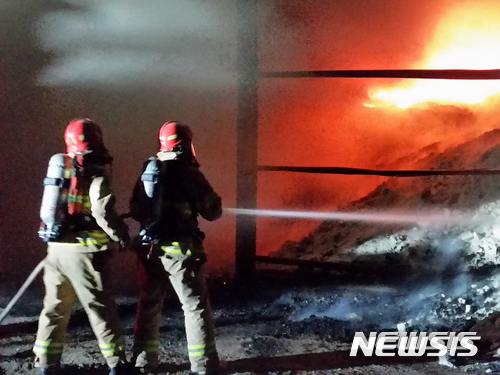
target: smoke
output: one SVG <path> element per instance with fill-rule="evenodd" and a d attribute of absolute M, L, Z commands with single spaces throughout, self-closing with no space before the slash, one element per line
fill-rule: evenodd
<path fill-rule="evenodd" d="M 300 321 L 309 318 L 313 316 L 318 317 L 326 317 L 334 319 L 343 320 L 350 320 L 355 319 L 359 315 L 355 312 L 358 311 L 359 314 L 359 309 L 354 309 L 351 303 L 352 297 L 343 296 L 334 306 L 330 307 L 324 311 L 313 306 L 309 306 L 299 312 L 296 316 L 292 317 L 292 320 L 296 321 Z"/>
<path fill-rule="evenodd" d="M 294 314 L 290 316 L 290 320 L 299 321 L 313 317 L 334 319 L 342 321 L 349 321 L 360 330 L 377 325 L 382 328 L 395 329 L 421 328 L 430 325 L 449 325 L 454 313 L 461 315 L 454 318 L 465 320 L 466 316 L 470 317 L 472 304 L 475 310 L 482 306 L 484 298 L 476 293 L 474 283 L 491 284 L 485 276 L 484 280 L 479 277 L 473 278 L 464 259 L 464 251 L 469 245 L 446 230 L 437 230 L 435 227 L 415 228 L 407 232 L 411 241 L 415 259 L 409 262 L 413 264 L 413 271 L 394 287 L 390 288 L 359 287 L 355 291 L 341 287 L 332 291 L 332 298 L 317 298 L 300 306 Z M 462 224 L 483 225 L 486 221 L 491 225 L 493 219 L 482 216 L 479 221 L 464 216 L 456 220 Z M 372 255 L 378 254 L 382 257 L 383 249 L 377 248 Z M 419 242 L 428 244 L 431 248 L 415 246 Z M 360 219 L 364 213 L 359 213 Z"/>
<path fill-rule="evenodd" d="M 311 303 L 301 308 L 294 314 L 289 317 L 290 321 L 300 321 L 312 318 L 328 318 L 343 321 L 349 321 L 359 325 L 372 324 L 380 324 L 390 328 L 394 328 L 397 321 L 401 320 L 400 299 L 397 289 L 383 290 L 374 290 L 371 288 L 358 288 L 356 291 L 336 292 L 333 293 L 338 300 L 330 306 L 329 305 L 331 298 L 326 297 L 320 298 L 319 302 Z"/>
<path fill-rule="evenodd" d="M 471 277 L 464 273 L 446 283 L 432 282 L 416 285 L 405 284 L 401 286 L 389 289 L 364 287 L 359 287 L 355 290 L 332 290 L 329 296 L 325 296 L 312 301 L 305 302 L 288 318 L 292 321 L 300 321 L 312 318 L 328 318 L 340 321 L 347 321 L 352 322 L 354 326 L 358 326 L 357 330 L 376 325 L 382 328 L 395 329 L 402 323 L 406 324 L 406 330 L 410 324 L 423 326 L 430 325 L 445 325 L 450 323 L 445 315 L 450 313 L 456 306 L 457 300 L 461 300 L 471 289 Z M 289 305 L 301 303 L 296 299 L 289 302 Z M 439 316 L 439 310 L 443 311 L 443 317 Z M 480 303 L 481 298 L 478 299 L 475 303 Z"/>
<path fill-rule="evenodd" d="M 39 77 L 39 84 L 45 85 L 103 87 L 107 89 L 122 88 L 139 85 L 155 88 L 195 86 L 203 90 L 230 86 L 235 75 L 234 64 L 235 48 L 234 39 L 226 30 L 228 23 L 226 4 L 191 0 L 178 0 L 138 2 L 114 0 L 106 1 L 93 0 L 87 1 L 67 0 L 66 9 L 50 12 L 40 19 L 37 26 L 39 38 L 42 48 L 53 55 L 52 63 L 43 69 Z"/>
<path fill-rule="evenodd" d="M 105 137 L 115 158 L 115 180 L 120 210 L 125 207 L 141 163 L 155 151 L 158 127 L 167 119 L 176 118 L 192 124 L 196 135 L 196 147 L 203 170 L 227 205 L 234 205 L 236 178 L 236 100 L 235 64 L 237 48 L 236 2 L 229 0 L 153 0 L 145 2 L 114 0 L 58 0 L 46 2 L 2 2 L 2 44 L 9 53 L 2 54 L 5 99 L 3 124 L 12 124 L 2 151 L 7 157 L 3 174 L 6 214 L 4 233 L 11 239 L 32 234 L 24 245 L 41 256 L 43 250 L 36 237 L 37 213 L 46 163 L 52 153 L 60 152 L 64 124 L 74 117 L 89 116 L 104 125 Z M 337 166 L 376 168 L 387 166 L 394 161 L 431 143 L 436 145 L 434 153 L 498 125 L 497 101 L 482 109 L 450 107 L 445 111 L 438 107 L 430 113 L 424 108 L 409 110 L 364 107 L 370 88 L 387 86 L 388 80 L 342 79 L 260 79 L 259 84 L 259 164 Z M 343 0 L 328 2 L 274 0 L 259 3 L 259 67 L 261 71 L 336 69 L 404 69 L 422 61 L 441 17 L 458 3 L 471 3 L 466 1 L 445 0 L 422 6 L 421 0 Z M 291 176 L 266 172 L 258 175 L 258 207 L 292 210 L 334 210 L 371 193 L 385 178 L 352 176 Z M 258 223 L 259 252 L 274 251 L 292 235 L 294 240 L 310 232 L 313 223 L 269 218 Z M 203 228 L 213 248 L 220 252 L 220 265 L 234 252 L 234 222 L 228 221 Z M 22 257 L 12 241 L 5 241 L 3 264 L 6 271 Z M 33 173 L 18 176 L 24 165 L 33 165 Z M 419 158 L 411 158 L 408 168 Z M 23 213 L 12 218 L 11 212 Z"/>
<path fill-rule="evenodd" d="M 458 103 L 446 106 L 429 103 L 403 110 L 395 107 L 366 108 L 370 92 L 382 88 L 415 84 L 415 80 L 361 79 L 264 79 L 259 82 L 259 165 L 315 166 L 340 166 L 366 168 L 414 168 L 417 161 L 428 155 L 448 149 L 499 126 L 496 99 L 482 106 L 471 106 Z M 424 7 L 417 1 L 346 1 L 333 2 L 298 2 L 276 1 L 262 13 L 260 47 L 260 70 L 266 71 L 349 69 L 406 69 L 422 67 L 442 38 L 443 20 L 460 13 L 458 25 L 470 26 L 477 17 L 477 1 L 443 1 Z M 338 209 L 367 195 L 385 180 L 376 177 L 286 175 L 282 173 L 265 172 L 259 175 L 259 207 L 288 210 L 307 209 L 316 211 Z M 289 223 L 288 227 L 277 221 L 266 220 L 258 226 L 261 239 L 282 233 L 282 242 L 295 239 L 300 232 L 298 224 Z M 497 14 L 495 1 L 481 3 L 481 10 L 490 7 L 492 15 Z M 269 244 L 261 240 L 259 250 L 266 252 L 275 251 L 280 245 L 265 249 Z M 303 237 L 310 229 L 309 225 L 302 230 Z"/>
<path fill-rule="evenodd" d="M 459 267 L 454 269 L 456 272 L 460 270 L 460 252 L 464 247 L 464 242 L 460 239 L 452 236 L 440 235 L 436 235 L 432 241 L 431 244 L 435 253 L 432 266 L 440 270 L 443 270 L 450 267 Z M 463 267 L 464 269 L 467 267 Z"/>
<path fill-rule="evenodd" d="M 260 61 L 261 70 L 268 71 L 339 69 L 406 69 L 423 56 L 427 42 L 431 41 L 440 16 L 453 2 L 441 2 L 430 7 L 422 7 L 418 2 L 374 1 L 354 2 L 349 0 L 324 3 L 317 3 L 276 1 L 275 9 L 271 8 L 262 22 L 261 30 Z M 349 79 L 269 79 L 261 81 L 260 94 L 261 102 L 260 120 L 261 149 L 259 156 L 265 164 L 298 165 L 305 164 L 369 166 L 375 164 L 380 156 L 407 147 L 397 144 L 406 138 L 402 121 L 396 121 L 390 111 L 363 107 L 370 88 L 386 84 L 392 80 Z M 440 128 L 438 120 L 435 125 Z"/>

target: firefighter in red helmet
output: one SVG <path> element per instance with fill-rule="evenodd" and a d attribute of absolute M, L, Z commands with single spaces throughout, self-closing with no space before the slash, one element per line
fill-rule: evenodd
<path fill-rule="evenodd" d="M 118 216 L 114 208 L 115 199 L 111 189 L 106 166 L 113 160 L 104 145 L 100 126 L 88 119 L 76 119 L 68 125 L 65 132 L 67 154 L 54 154 L 49 163 L 40 212 L 42 224 L 38 235 L 48 243 L 47 255 L 44 266 L 44 283 L 46 291 L 43 309 L 40 316 L 36 340 L 33 350 L 36 356 L 35 363 L 41 374 L 50 375 L 58 373 L 66 330 L 74 302 L 77 297 L 85 310 L 98 341 L 98 345 L 110 368 L 110 374 L 120 374 L 125 364 L 122 333 L 115 304 L 109 291 L 109 269 L 111 257 L 110 241 L 118 242 L 123 250 L 130 241 L 127 227 Z"/>
<path fill-rule="evenodd" d="M 220 366 L 215 344 L 213 318 L 205 279 L 204 266 L 207 258 L 203 245 L 204 235 L 198 226 L 198 216 L 210 221 L 217 219 L 222 215 L 221 198 L 215 192 L 200 170 L 192 143 L 192 132 L 188 126 L 176 121 L 164 123 L 159 133 L 160 151 L 146 162 L 135 186 L 130 203 L 131 216 L 140 223 L 142 229 L 138 237 L 139 279 L 141 289 L 136 318 L 134 336 L 133 361 L 142 373 L 155 373 L 158 367 L 159 331 L 163 303 L 168 283 L 172 285 L 182 305 L 185 318 L 185 327 L 192 374 L 214 374 Z"/>

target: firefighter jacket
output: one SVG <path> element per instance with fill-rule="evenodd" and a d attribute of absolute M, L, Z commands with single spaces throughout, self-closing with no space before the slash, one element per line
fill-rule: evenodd
<path fill-rule="evenodd" d="M 150 159 L 144 166 L 143 175 L 150 163 L 156 163 L 157 176 L 148 181 L 156 181 L 151 198 L 147 195 L 143 180 L 139 178 L 135 186 L 130 205 L 132 217 L 141 223 L 141 226 L 152 234 L 149 246 L 138 246 L 139 281 L 141 288 L 138 305 L 134 333 L 133 362 L 135 367 L 156 369 L 159 364 L 161 314 L 168 282 L 172 285 L 181 303 L 184 312 L 187 346 L 192 372 L 202 374 L 217 367 L 219 361 L 215 343 L 214 323 L 205 278 L 204 265 L 206 258 L 203 242 L 204 235 L 198 228 L 198 215 L 209 221 L 219 218 L 222 213 L 221 199 L 215 192 L 199 169 L 197 164 L 193 159 L 174 152 L 159 152 L 157 158 Z M 148 249 L 148 257 L 144 256 L 144 248 Z"/>
<path fill-rule="evenodd" d="M 92 176 L 79 176 L 73 184 L 73 188 L 69 190 L 67 198 L 68 206 L 68 212 L 65 219 L 66 229 L 61 237 L 50 243 L 49 249 L 55 249 L 60 245 L 78 252 L 90 252 L 103 251 L 108 249 L 110 239 L 116 242 L 128 242 L 129 237 L 127 227 L 117 214 L 114 207 L 115 203 L 115 199 L 107 176 L 103 175 L 96 175 Z M 68 244 L 80 246 L 73 246 L 67 247 Z"/>
<path fill-rule="evenodd" d="M 97 339 L 99 347 L 109 367 L 113 368 L 124 363 L 126 359 L 124 349 L 121 325 L 110 290 L 112 251 L 107 251 L 109 240 L 128 242 L 128 234 L 126 226 L 116 213 L 114 207 L 114 198 L 109 181 L 104 173 L 96 173 L 88 170 L 76 172 L 68 179 L 71 183 L 66 196 L 66 211 L 63 220 L 65 229 L 57 240 L 48 243 L 48 254 L 45 260 L 44 271 L 44 281 L 45 289 L 44 306 L 39 319 L 36 340 L 33 350 L 35 354 L 35 367 L 55 369 L 60 365 L 68 322 L 70 318 L 73 304 L 77 298 L 84 308 Z"/>
<path fill-rule="evenodd" d="M 199 168 L 198 164 L 189 159 L 183 159 L 181 155 L 174 152 L 159 152 L 157 161 L 159 172 L 158 180 L 154 195 L 151 199 L 146 195 L 141 178 L 137 180 L 130 203 L 130 210 L 133 218 L 141 223 L 141 227 L 149 229 L 160 243 L 176 241 L 182 242 L 184 238 L 198 238 L 201 243 L 205 235 L 199 230 L 197 215 L 209 221 L 217 220 L 222 214 L 222 205 L 220 196 L 216 193 Z"/>

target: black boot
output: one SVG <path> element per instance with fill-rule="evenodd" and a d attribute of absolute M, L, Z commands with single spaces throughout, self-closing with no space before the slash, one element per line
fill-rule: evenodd
<path fill-rule="evenodd" d="M 142 374 L 148 375 L 152 375 L 157 374 L 157 369 L 155 369 L 147 367 L 144 367 L 140 368 L 135 368 L 137 369 L 139 374 L 144 375 Z"/>
<path fill-rule="evenodd" d="M 113 368 L 110 368 L 110 370 L 109 375 L 120 375 L 131 374 L 126 367 L 127 366 L 121 365 L 118 366 Z"/>

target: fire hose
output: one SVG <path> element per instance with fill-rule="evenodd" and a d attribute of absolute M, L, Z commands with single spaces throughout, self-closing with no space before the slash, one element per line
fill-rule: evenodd
<path fill-rule="evenodd" d="M 314 219 L 338 220 L 339 219 L 357 221 L 373 221 L 388 220 L 392 222 L 418 222 L 423 221 L 439 223 L 452 221 L 457 222 L 463 221 L 464 217 L 458 216 L 450 217 L 450 215 L 438 215 L 422 217 L 413 213 L 409 215 L 399 215 L 383 216 L 379 213 L 363 213 L 333 212 L 327 213 L 271 210 L 264 210 L 233 208 L 226 208 L 225 212 L 231 214 L 239 215 L 262 216 L 287 217 Z M 409 177 L 413 177 L 418 175 L 447 174 L 468 175 L 473 174 L 500 174 L 499 170 L 437 171 L 383 171 L 361 170 L 350 168 L 316 168 L 284 167 L 271 167 L 267 166 L 259 168 L 262 170 L 289 171 L 294 171 L 314 173 L 336 173 L 359 174 L 372 174 L 375 172 L 389 176 L 399 172 L 402 176 Z M 0 315 L 0 324 L 4 319 L 15 304 L 42 270 L 46 259 L 43 259 L 32 272 L 19 290 Z M 130 212 L 118 216 L 121 220 L 132 216 Z"/>
<path fill-rule="evenodd" d="M 0 324 L 5 318 L 9 312 L 15 304 L 24 293 L 41 271 L 43 269 L 45 262 L 45 257 L 35 268 L 31 273 L 22 286 L 6 307 L 3 311 L 0 316 Z"/>
<path fill-rule="evenodd" d="M 45 262 L 45 257 L 35 268 L 31 273 L 18 291 L 2 312 L 0 315 L 0 325 L 6 317 L 10 311 L 20 298 L 42 270 L 44 266 Z M 131 213 L 126 213 L 118 216 L 121 219 L 125 219 L 131 217 Z"/>

